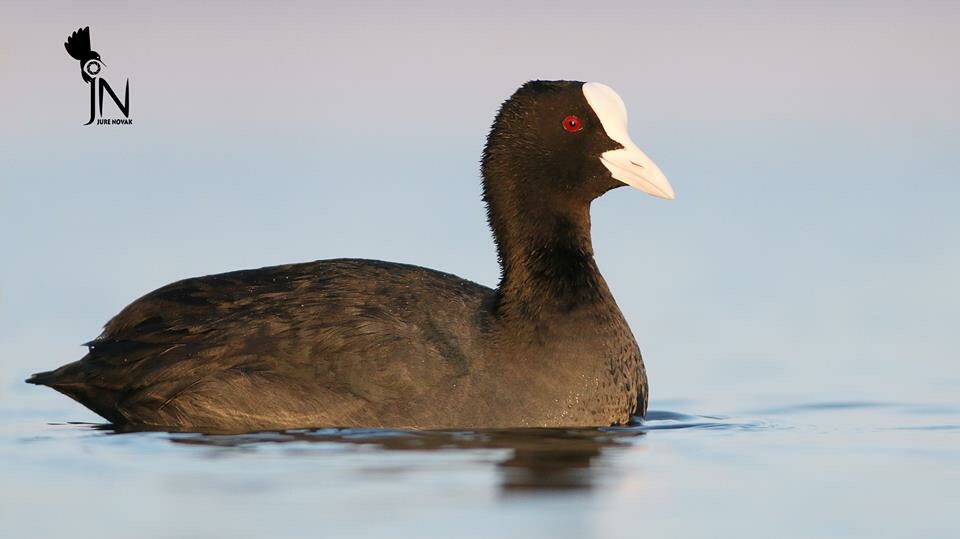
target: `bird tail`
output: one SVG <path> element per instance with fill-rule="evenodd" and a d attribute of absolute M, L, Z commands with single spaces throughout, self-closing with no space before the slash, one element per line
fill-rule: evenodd
<path fill-rule="evenodd" d="M 122 423 L 124 419 L 119 413 L 117 407 L 117 392 L 91 384 L 86 375 L 82 359 L 65 365 L 55 370 L 33 374 L 25 382 L 30 384 L 47 386 L 75 400 L 113 423 Z"/>
<path fill-rule="evenodd" d="M 36 373 L 27 379 L 26 383 L 51 387 L 55 389 L 59 386 L 65 386 L 83 383 L 81 360 L 66 364 L 59 368 L 51 371 Z"/>
<path fill-rule="evenodd" d="M 70 56 L 79 61 L 83 61 L 87 55 L 91 52 L 91 45 L 90 40 L 89 27 L 85 27 L 74 31 L 64 44 L 66 50 Z"/>

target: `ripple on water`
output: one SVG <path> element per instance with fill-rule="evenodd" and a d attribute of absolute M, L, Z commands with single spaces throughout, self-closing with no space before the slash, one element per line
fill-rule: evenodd
<path fill-rule="evenodd" d="M 163 432 L 101 424 L 68 422 L 49 424 L 56 427 L 74 427 L 92 436 L 130 436 L 137 438 L 160 436 L 178 445 L 227 449 L 232 448 L 249 448 L 279 444 L 333 444 L 368 445 L 390 450 L 498 449 L 565 448 L 581 449 L 587 446 L 599 448 L 630 443 L 652 431 L 687 430 L 712 430 L 751 431 L 780 427 L 766 421 L 750 419 L 688 414 L 663 410 L 652 410 L 643 418 L 635 418 L 628 426 L 588 428 L 536 428 L 461 430 L 435 430 L 356 428 L 295 429 L 252 433 L 229 433 Z M 30 437 L 34 441 L 40 441 L 39 437 Z M 60 434 L 69 435 L 68 429 Z M 56 437 L 43 436 L 44 440 Z"/>
<path fill-rule="evenodd" d="M 64 447 L 97 446 L 97 455 L 153 455 L 153 466 L 160 470 L 165 463 L 178 469 L 193 466 L 200 474 L 208 466 L 206 459 L 198 460 L 183 457 L 225 457 L 222 462 L 241 464 L 247 458 L 267 457 L 273 465 L 295 467 L 314 457 L 311 467 L 324 466 L 353 470 L 365 477 L 381 477 L 389 473 L 432 474 L 492 465 L 503 493 L 516 493 L 538 490 L 562 491 L 592 488 L 609 481 L 618 456 L 636 455 L 630 448 L 648 448 L 654 440 L 668 440 L 684 432 L 697 434 L 697 439 L 710 444 L 711 432 L 743 433 L 797 429 L 801 443 L 804 431 L 827 423 L 855 419 L 862 425 L 868 423 L 874 432 L 896 430 L 935 431 L 950 435 L 960 429 L 954 418 L 944 417 L 956 410 L 877 402 L 831 401 L 789 405 L 725 416 L 717 414 L 703 415 L 666 410 L 650 410 L 645 418 L 636 418 L 630 425 L 619 427 L 557 429 L 553 428 L 478 430 L 317 429 L 299 429 L 241 434 L 138 431 L 100 424 L 82 423 L 51 424 L 47 429 L 37 429 L 37 422 L 22 422 L 4 429 L 7 440 L 33 445 L 31 453 L 36 459 L 64 460 Z M 72 466 L 85 470 L 91 466 L 82 453 L 70 450 Z M 103 474 L 112 462 L 127 463 L 128 459 L 103 459 Z M 926 426 L 917 417 L 929 413 Z"/>

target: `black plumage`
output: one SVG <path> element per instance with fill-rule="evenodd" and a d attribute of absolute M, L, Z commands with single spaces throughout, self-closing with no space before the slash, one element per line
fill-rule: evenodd
<path fill-rule="evenodd" d="M 639 349 L 593 258 L 589 211 L 591 200 L 623 183 L 613 178 L 596 156 L 621 146 L 609 138 L 581 90 L 582 83 L 536 81 L 525 84 L 502 106 L 489 135 L 482 162 L 484 196 L 502 270 L 500 285 L 495 290 L 435 270 L 374 260 L 339 259 L 264 268 L 189 279 L 165 286 L 140 298 L 110 320 L 81 360 L 33 377 L 27 382 L 51 386 L 114 423 L 183 430 L 243 431 L 326 426 L 445 428 L 621 425 L 647 408 L 647 381 Z M 581 117 L 584 128 L 575 134 L 562 129 L 559 121 L 569 113 Z"/>

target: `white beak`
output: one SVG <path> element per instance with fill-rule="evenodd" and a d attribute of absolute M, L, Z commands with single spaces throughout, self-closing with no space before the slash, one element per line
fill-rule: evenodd
<path fill-rule="evenodd" d="M 605 152 L 600 156 L 600 160 L 611 173 L 612 177 L 655 197 L 671 200 L 675 198 L 674 192 L 666 177 L 656 164 L 631 141 L 627 129 L 627 115 L 625 106 L 619 95 L 611 88 L 600 83 L 591 83 L 583 84 L 583 91 L 588 103 L 597 115 L 608 137 L 622 146 L 622 148 Z"/>

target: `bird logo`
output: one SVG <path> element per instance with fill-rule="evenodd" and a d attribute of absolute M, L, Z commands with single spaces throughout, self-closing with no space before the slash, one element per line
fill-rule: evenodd
<path fill-rule="evenodd" d="M 84 27 L 75 31 L 69 36 L 64 44 L 65 48 L 69 55 L 80 62 L 81 68 L 81 75 L 86 83 L 92 82 L 94 78 L 98 77 L 104 66 L 99 53 L 95 51 L 91 50 L 91 44 L 89 27 Z"/>
<path fill-rule="evenodd" d="M 130 112 L 129 79 L 126 80 L 122 101 L 102 73 L 105 66 L 99 53 L 91 49 L 90 27 L 82 27 L 73 32 L 67 39 L 64 44 L 67 53 L 74 59 L 80 62 L 81 76 L 89 88 L 90 117 L 86 125 L 90 125 L 96 120 L 98 125 L 131 125 Z M 109 96 L 125 118 L 104 118 L 104 95 Z M 97 106 L 98 102 L 100 118 L 97 118 Z"/>

